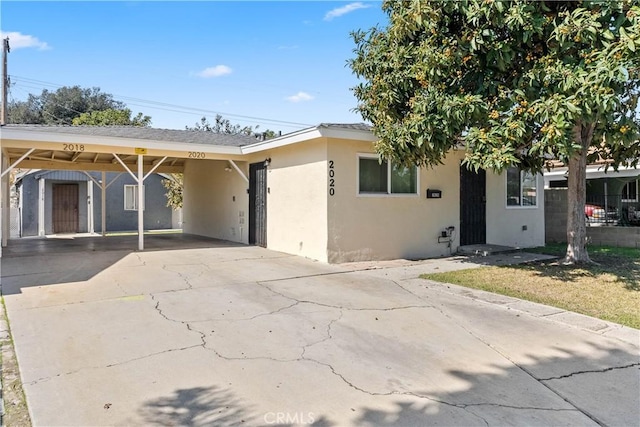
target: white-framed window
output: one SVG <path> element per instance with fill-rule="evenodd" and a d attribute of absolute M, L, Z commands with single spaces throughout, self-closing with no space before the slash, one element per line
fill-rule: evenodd
<path fill-rule="evenodd" d="M 529 172 L 523 171 L 516 167 L 508 167 L 506 174 L 506 186 L 507 190 L 506 195 L 506 205 L 509 207 L 533 207 L 537 206 L 537 176 L 534 174 Z"/>
<path fill-rule="evenodd" d="M 124 211 L 138 211 L 138 185 L 124 185 Z M 144 209 L 144 196 L 145 188 L 143 184 L 143 211 Z"/>
<path fill-rule="evenodd" d="M 407 195 L 418 195 L 418 171 L 416 166 L 406 167 L 394 164 L 385 160 L 380 162 L 378 155 L 366 155 L 362 154 L 358 156 L 358 194 L 365 195 L 382 195 L 386 194 Z"/>
<path fill-rule="evenodd" d="M 638 201 L 638 180 L 634 180 L 626 183 L 622 189 L 622 194 L 621 198 L 623 202 L 634 202 Z"/>

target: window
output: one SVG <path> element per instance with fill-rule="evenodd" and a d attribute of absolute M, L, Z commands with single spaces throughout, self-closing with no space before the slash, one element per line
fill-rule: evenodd
<path fill-rule="evenodd" d="M 392 164 L 386 161 L 380 162 L 377 156 L 361 156 L 358 158 L 359 164 L 359 194 L 417 194 L 417 167 L 408 167 Z"/>
<path fill-rule="evenodd" d="M 638 201 L 638 180 L 628 182 L 623 186 L 622 191 L 622 201 L 633 202 Z"/>
<path fill-rule="evenodd" d="M 509 167 L 506 175 L 507 185 L 507 206 L 537 206 L 537 176 L 529 172 L 522 171 L 518 168 L 514 167 Z"/>
<path fill-rule="evenodd" d="M 124 185 L 124 210 L 134 211 L 138 210 L 138 185 Z M 145 189 L 143 185 L 143 211 L 144 209 L 144 193 Z"/>

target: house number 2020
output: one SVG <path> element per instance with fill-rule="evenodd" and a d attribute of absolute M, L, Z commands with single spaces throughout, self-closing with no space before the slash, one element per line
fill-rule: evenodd
<path fill-rule="evenodd" d="M 330 159 L 329 164 L 329 174 L 328 172 L 329 178 L 329 195 L 334 197 L 335 193 L 335 176 L 334 161 Z"/>

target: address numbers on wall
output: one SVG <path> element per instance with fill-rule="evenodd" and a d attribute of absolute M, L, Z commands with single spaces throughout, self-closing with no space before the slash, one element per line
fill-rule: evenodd
<path fill-rule="evenodd" d="M 334 162 L 333 160 L 329 160 L 328 164 L 329 164 L 328 180 L 329 188 L 329 195 L 334 197 L 335 193 L 335 175 Z"/>

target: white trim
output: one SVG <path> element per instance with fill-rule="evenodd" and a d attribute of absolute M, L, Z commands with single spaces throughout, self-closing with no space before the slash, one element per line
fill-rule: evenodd
<path fill-rule="evenodd" d="M 640 187 L 639 189 L 640 179 L 636 179 L 635 181 L 629 181 L 624 183 L 623 188 L 623 189 L 629 185 L 630 184 L 635 182 L 636 189 L 635 194 L 635 198 L 633 199 L 622 199 L 621 197 L 621 202 L 625 202 L 629 203 L 638 202 L 640 198 L 639 197 Z M 622 198 L 622 194 L 621 192 L 621 196 Z"/>
<path fill-rule="evenodd" d="M 123 189 L 124 195 L 123 199 L 124 211 L 130 212 L 133 211 L 137 211 L 140 204 L 138 198 L 138 184 L 124 184 Z M 134 207 L 132 208 L 128 208 L 127 200 L 127 189 L 128 187 L 132 188 L 133 194 L 134 199 L 132 200 Z M 142 187 L 143 195 L 146 191 L 145 187 L 143 184 Z M 142 204 L 143 210 L 145 209 L 144 202 L 144 196 L 143 198 Z"/>
<path fill-rule="evenodd" d="M 522 202 L 524 200 L 523 193 L 523 177 L 526 172 L 515 166 L 507 168 L 504 173 L 505 179 L 505 190 L 504 194 L 505 208 L 508 209 L 522 210 L 523 209 L 539 209 L 540 187 L 540 174 L 532 174 L 535 180 L 535 189 L 536 193 L 534 205 L 523 205 Z M 509 195 L 508 192 L 508 169 L 513 168 L 518 169 L 519 173 L 519 196 L 520 204 L 516 205 L 509 205 L 508 202 Z"/>
<path fill-rule="evenodd" d="M 314 127 L 315 128 L 309 128 L 280 137 L 265 141 L 260 142 L 242 147 L 241 148 L 241 154 L 250 154 L 270 149 L 278 148 L 284 146 L 289 145 L 322 137 L 322 135 L 318 129 Z"/>
<path fill-rule="evenodd" d="M 420 197 L 420 168 L 413 166 L 416 170 L 416 191 L 412 193 L 392 193 L 391 188 L 392 162 L 386 160 L 387 166 L 387 192 L 360 192 L 360 159 L 369 159 L 378 160 L 380 159 L 379 155 L 372 153 L 356 153 L 356 197 L 363 197 L 367 198 L 376 197 L 393 197 L 397 198 L 412 197 Z"/>
<path fill-rule="evenodd" d="M 624 166 L 620 166 L 616 172 L 611 166 L 605 173 L 603 164 L 598 166 L 587 166 L 586 172 L 587 176 L 587 179 L 592 179 L 616 177 L 631 177 L 640 175 L 640 168 L 635 168 Z M 562 180 L 567 178 L 568 167 L 558 167 L 548 172 L 544 172 L 545 181 L 558 180 Z"/>
<path fill-rule="evenodd" d="M 314 139 L 323 138 L 343 139 L 374 142 L 378 139 L 371 131 L 339 127 L 334 127 L 317 126 L 308 128 L 276 138 L 241 147 L 242 154 L 249 154 L 285 146 L 305 141 L 309 141 Z"/>

